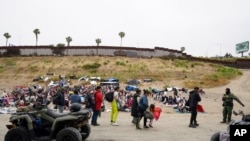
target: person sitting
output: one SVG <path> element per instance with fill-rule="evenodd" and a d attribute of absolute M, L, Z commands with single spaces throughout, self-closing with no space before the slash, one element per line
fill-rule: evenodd
<path fill-rule="evenodd" d="M 183 100 L 184 99 L 181 99 L 178 104 L 178 110 L 183 113 L 184 112 L 186 112 L 186 107 L 184 106 L 186 106 Z"/>
<path fill-rule="evenodd" d="M 77 103 L 81 104 L 82 102 L 81 103 L 81 99 L 80 95 L 79 95 L 77 90 L 74 90 L 74 94 L 70 95 L 69 99 L 70 103 L 70 104 Z"/>
<path fill-rule="evenodd" d="M 168 105 L 174 105 L 174 100 L 172 96 L 169 96 L 168 101 Z"/>

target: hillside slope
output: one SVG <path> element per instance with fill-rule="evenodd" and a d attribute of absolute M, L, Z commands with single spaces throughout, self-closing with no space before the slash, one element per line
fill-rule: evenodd
<path fill-rule="evenodd" d="M 49 72 L 55 73 L 55 76 L 49 76 L 53 80 L 58 80 L 58 75 L 64 75 L 68 80 L 70 75 L 74 75 L 78 78 L 82 76 L 99 76 L 103 78 L 107 78 L 114 77 L 120 79 L 123 84 L 129 79 L 139 79 L 152 78 L 156 82 L 153 84 L 159 87 L 168 86 L 172 86 L 177 84 L 181 87 L 192 87 L 196 85 L 206 88 L 207 87 L 212 87 L 226 84 L 230 80 L 242 74 L 237 70 L 209 63 L 197 62 L 190 62 L 186 60 L 171 59 L 167 60 L 156 58 L 149 59 L 139 58 L 115 57 L 84 56 L 71 56 L 59 57 L 47 56 L 45 57 L 22 57 L 0 58 L 0 88 L 12 87 L 15 85 L 26 85 L 31 84 L 34 77 L 45 75 Z M 70 80 L 74 84 L 80 83 L 75 80 Z M 39 84 L 47 84 L 41 82 Z"/>

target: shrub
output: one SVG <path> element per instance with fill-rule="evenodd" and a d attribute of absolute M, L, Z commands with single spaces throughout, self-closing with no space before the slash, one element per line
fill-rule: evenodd
<path fill-rule="evenodd" d="M 187 60 L 184 60 L 174 59 L 173 64 L 175 67 L 188 68 L 189 64 Z"/>
<path fill-rule="evenodd" d="M 98 63 L 94 63 L 92 64 L 87 64 L 83 65 L 82 69 L 83 68 L 88 70 L 89 69 L 96 69 L 100 67 L 102 65 Z"/>
<path fill-rule="evenodd" d="M 103 63 L 105 65 L 109 64 L 110 61 L 108 60 Z"/>
<path fill-rule="evenodd" d="M 117 60 L 116 65 L 125 66 L 126 66 L 126 63 L 118 61 Z"/>

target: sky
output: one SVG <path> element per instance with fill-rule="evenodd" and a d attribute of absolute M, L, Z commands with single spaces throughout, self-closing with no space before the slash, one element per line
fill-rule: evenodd
<path fill-rule="evenodd" d="M 120 46 L 121 40 L 119 36 L 119 32 L 124 32 L 125 36 L 122 40 L 122 46 L 144 48 L 148 48 L 161 47 L 178 50 L 182 47 L 185 47 L 185 53 L 194 56 L 202 56 L 206 57 L 223 56 L 227 53 L 231 53 L 234 57 L 240 57 L 242 54 L 236 54 L 236 44 L 250 40 L 250 0 L 0 0 L 0 18 L 1 22 L 0 27 L 0 46 L 5 46 L 7 40 L 2 34 L 9 33 L 12 37 L 8 39 L 8 43 L 16 46 L 31 45 L 35 45 L 35 35 L 32 31 L 37 28 L 41 31 L 38 37 L 38 45 L 56 45 L 59 43 L 67 44 L 66 37 L 70 36 L 74 40 L 69 44 L 72 46 L 81 46 L 96 45 L 95 39 L 100 38 L 102 42 L 100 45 L 107 46 Z M 250 52 L 244 52 L 245 57 Z"/>

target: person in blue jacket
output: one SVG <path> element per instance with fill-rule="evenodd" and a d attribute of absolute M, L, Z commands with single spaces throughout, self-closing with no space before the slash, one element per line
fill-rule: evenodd
<path fill-rule="evenodd" d="M 147 96 L 148 97 L 150 93 L 148 90 L 144 90 L 144 92 L 142 96 L 140 97 L 138 105 L 138 115 L 136 125 L 136 129 L 141 129 L 139 125 L 140 125 L 140 121 L 142 118 L 143 116 L 144 118 L 144 123 L 143 121 L 144 128 L 150 128 L 146 125 L 147 121 L 147 118 L 145 118 L 144 113 L 147 109 L 149 106 L 148 100 Z"/>

